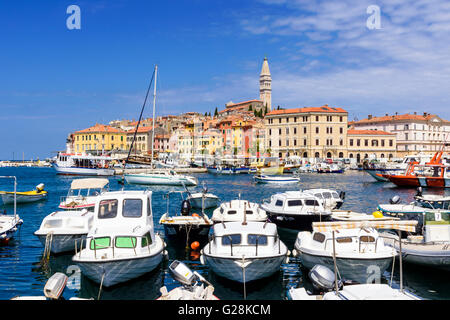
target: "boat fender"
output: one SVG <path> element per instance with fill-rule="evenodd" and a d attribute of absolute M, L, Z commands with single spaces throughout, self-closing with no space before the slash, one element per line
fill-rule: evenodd
<path fill-rule="evenodd" d="M 200 261 L 202 265 L 205 265 L 204 256 L 202 255 L 200 255 Z"/>
<path fill-rule="evenodd" d="M 285 261 L 286 264 L 288 264 L 290 259 L 288 258 L 290 257 L 286 256 Z"/>
<path fill-rule="evenodd" d="M 341 191 L 339 195 L 339 196 L 343 201 L 345 198 L 345 193 L 346 195 L 345 191 Z"/>
<path fill-rule="evenodd" d="M 293 257 L 297 257 L 298 253 L 296 249 L 293 249 L 292 254 Z"/>
<path fill-rule="evenodd" d="M 169 251 L 165 250 L 164 249 L 163 254 L 167 259 L 168 255 L 168 252 Z"/>

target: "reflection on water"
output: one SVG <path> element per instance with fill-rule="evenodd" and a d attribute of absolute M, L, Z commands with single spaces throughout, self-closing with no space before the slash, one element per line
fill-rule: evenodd
<path fill-rule="evenodd" d="M 51 257 L 45 265 L 41 262 L 43 247 L 33 232 L 38 229 L 43 218 L 57 209 L 60 197 L 66 195 L 73 177 L 57 176 L 51 168 L 0 168 L 0 175 L 16 175 L 18 180 L 18 191 L 31 190 L 41 182 L 49 193 L 47 200 L 32 204 L 18 205 L 18 213 L 24 222 L 15 240 L 5 247 L 0 247 L 0 299 L 9 299 L 17 295 L 41 295 L 46 281 L 54 272 L 63 272 L 69 276 L 69 284 L 64 294 L 65 299 L 75 296 L 86 298 L 97 298 L 100 285 L 77 273 L 70 253 Z M 216 194 L 223 201 L 235 200 L 241 193 L 241 198 L 258 203 L 275 193 L 293 190 L 315 188 L 331 188 L 346 192 L 346 198 L 342 208 L 360 212 L 373 213 L 379 203 L 387 203 L 392 196 L 399 195 L 405 204 L 414 200 L 416 189 L 398 188 L 392 184 L 376 182 L 364 172 L 351 171 L 343 174 L 302 174 L 300 183 L 296 185 L 273 185 L 255 184 L 252 175 L 243 174 L 234 176 L 228 175 L 218 176 L 207 174 L 197 174 L 200 184 L 205 181 L 209 192 Z M 169 291 L 180 284 L 172 278 L 167 266 L 175 259 L 185 262 L 189 267 L 198 272 L 214 285 L 216 296 L 222 299 L 243 299 L 243 284 L 230 281 L 216 275 L 199 262 L 198 252 L 187 251 L 185 239 L 165 239 L 169 257 L 154 271 L 132 281 L 109 288 L 102 288 L 101 299 L 155 299 L 160 296 L 159 288 L 166 285 Z M 289 263 L 283 264 L 279 272 L 268 278 L 246 284 L 247 299 L 286 299 L 286 292 L 290 287 L 310 286 L 306 271 L 301 266 L 298 259 L 291 257 Z M 404 265 L 404 285 L 407 290 L 428 299 L 450 299 L 450 278 L 448 273 L 410 265 Z M 164 228 L 158 224 L 159 218 L 166 212 L 167 204 L 163 195 L 172 190 L 183 190 L 183 187 L 164 187 L 160 186 L 146 187 L 125 185 L 125 190 L 149 189 L 153 191 L 152 204 L 156 232 L 164 236 Z M 294 230 L 279 229 L 280 239 L 292 250 L 297 234 Z M 181 195 L 171 194 L 170 213 L 175 214 L 179 212 L 181 203 Z M 110 181 L 110 190 L 119 190 L 124 187 L 116 182 L 120 177 L 112 177 Z M 428 189 L 426 193 L 441 194 L 450 194 L 449 190 L 440 190 Z M 398 261 L 393 277 L 394 285 L 398 286 L 399 280 Z M 390 268 L 384 273 L 382 282 L 388 283 L 391 277 Z M 6 181 L 0 181 L 0 190 L 9 190 L 10 186 Z M 12 214 L 12 206 L 0 208 L 5 209 Z M 205 212 L 211 217 L 213 209 Z M 203 247 L 207 240 L 203 240 L 200 247 Z"/>

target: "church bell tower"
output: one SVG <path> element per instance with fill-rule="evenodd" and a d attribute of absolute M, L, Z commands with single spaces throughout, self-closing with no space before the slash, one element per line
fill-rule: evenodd
<path fill-rule="evenodd" d="M 263 108 L 267 107 L 268 112 L 270 112 L 272 108 L 271 107 L 271 82 L 272 80 L 269 68 L 267 56 L 264 60 L 260 76 L 260 100 L 263 101 Z"/>

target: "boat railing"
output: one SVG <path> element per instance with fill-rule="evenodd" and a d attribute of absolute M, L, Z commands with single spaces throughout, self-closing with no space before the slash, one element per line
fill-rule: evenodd
<path fill-rule="evenodd" d="M 235 244 L 233 245 L 232 237 L 229 235 L 220 236 L 210 235 L 209 238 L 209 254 L 211 254 L 212 253 L 211 248 L 211 243 L 212 241 L 216 242 L 216 239 L 228 238 L 230 242 L 229 244 L 230 248 L 230 256 L 234 256 L 233 252 L 233 248 L 240 247 L 255 247 L 255 256 L 258 256 L 258 250 L 259 246 L 261 246 L 259 243 L 259 238 L 261 237 L 274 238 L 274 243 L 277 243 L 278 247 L 278 254 L 281 254 L 281 241 L 279 235 L 257 235 L 255 244 Z"/>
<path fill-rule="evenodd" d="M 136 249 L 138 241 L 139 240 L 146 239 L 147 241 L 147 246 L 149 254 L 152 253 L 150 249 L 151 245 L 150 239 L 146 236 L 137 236 L 135 235 L 131 236 L 125 235 L 127 236 L 121 236 L 119 235 L 112 238 L 112 244 L 107 246 L 102 245 L 95 242 L 95 239 L 100 237 L 88 236 L 90 237 L 84 236 L 79 239 L 80 243 L 80 249 L 78 252 L 78 240 L 75 240 L 75 257 L 77 254 L 80 258 L 81 257 L 81 253 L 83 249 L 83 243 L 84 241 L 87 248 L 87 244 L 89 239 L 94 240 L 94 258 L 97 259 L 97 249 L 103 250 L 104 249 L 112 249 L 113 258 L 115 258 L 115 239 L 118 237 L 125 237 L 136 238 L 136 242 L 134 246 L 132 248 L 134 251 L 135 256 L 137 256 L 137 252 Z M 132 249 L 130 248 L 117 248 L 120 249 Z"/>

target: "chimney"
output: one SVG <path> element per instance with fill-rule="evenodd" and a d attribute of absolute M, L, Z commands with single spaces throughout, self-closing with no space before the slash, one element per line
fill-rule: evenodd
<path fill-rule="evenodd" d="M 414 112 L 414 115 L 417 115 L 417 112 Z"/>
<path fill-rule="evenodd" d="M 423 115 L 425 118 L 427 116 L 427 112 L 424 112 Z"/>
<path fill-rule="evenodd" d="M 372 119 L 372 115 L 368 115 L 368 120 L 371 120 Z"/>
<path fill-rule="evenodd" d="M 385 116 L 388 116 L 388 113 L 386 113 Z"/>

